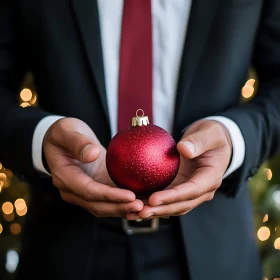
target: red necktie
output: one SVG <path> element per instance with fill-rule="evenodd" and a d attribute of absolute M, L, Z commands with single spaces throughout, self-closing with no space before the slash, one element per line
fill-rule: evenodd
<path fill-rule="evenodd" d="M 145 115 L 149 117 L 150 123 L 152 123 L 152 27 L 151 4 L 151 0 L 124 0 L 120 53 L 119 83 L 118 102 L 118 131 L 128 128 L 131 124 L 131 120 L 135 115 L 137 109 L 144 109 Z"/>

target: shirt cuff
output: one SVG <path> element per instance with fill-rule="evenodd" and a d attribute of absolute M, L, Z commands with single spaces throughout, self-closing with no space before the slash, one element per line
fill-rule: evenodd
<path fill-rule="evenodd" d="M 51 175 L 45 168 L 43 164 L 42 155 L 42 150 L 44 137 L 50 126 L 58 120 L 65 117 L 59 116 L 48 116 L 44 118 L 37 124 L 37 125 L 34 131 L 32 143 L 32 155 L 33 165 L 36 170 L 48 175 L 51 176 Z"/>
<path fill-rule="evenodd" d="M 223 177 L 224 180 L 228 176 L 235 171 L 243 164 L 245 156 L 245 141 L 243 136 L 239 127 L 235 122 L 230 119 L 226 117 L 220 116 L 211 116 L 204 119 L 212 120 L 216 121 L 224 125 L 228 131 L 231 138 L 232 144 L 232 157 L 231 162 Z"/>

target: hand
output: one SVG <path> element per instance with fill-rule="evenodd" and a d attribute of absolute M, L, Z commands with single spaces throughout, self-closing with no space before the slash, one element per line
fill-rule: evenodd
<path fill-rule="evenodd" d="M 202 120 L 195 123 L 187 129 L 177 147 L 180 154 L 180 166 L 179 171 L 172 185 L 165 190 L 154 193 L 149 197 L 148 204 L 144 206 L 143 210 L 138 213 L 128 213 L 126 218 L 132 220 L 140 218 L 145 219 L 150 219 L 158 217 L 164 217 L 184 215 L 202 203 L 211 200 L 222 182 L 222 178 L 229 164 L 232 151 L 232 145 L 229 133 L 223 125 L 215 121 L 207 120 Z"/>
<path fill-rule="evenodd" d="M 79 206 L 85 209 L 97 217 L 125 217 L 127 213 L 135 211 L 137 212 L 143 210 L 143 202 L 136 199 L 133 192 L 115 187 L 108 174 L 105 162 L 106 151 L 90 128 L 85 123 L 80 120 L 72 118 L 65 118 L 59 120 L 52 125 L 47 132 L 44 139 L 43 148 L 47 163 L 50 169 L 54 186 L 56 186 L 60 192 L 62 199 L 68 202 Z"/>

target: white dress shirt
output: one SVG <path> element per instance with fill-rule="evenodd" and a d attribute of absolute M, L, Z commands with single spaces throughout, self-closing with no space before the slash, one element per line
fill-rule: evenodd
<path fill-rule="evenodd" d="M 152 0 L 153 67 L 153 123 L 171 132 L 174 114 L 176 91 L 181 60 L 191 8 L 191 0 Z M 99 16 L 101 31 L 101 38 L 103 50 L 103 56 L 106 88 L 112 137 L 116 134 L 117 130 L 118 87 L 120 42 L 123 4 L 123 0 L 98 0 Z M 226 177 L 242 165 L 245 155 L 245 142 L 240 130 L 236 123 L 225 117 L 207 117 L 221 123 L 226 127 L 230 134 L 233 146 L 233 154 L 231 163 L 223 177 Z M 49 116 L 41 120 L 37 126 L 34 133 L 32 151 L 33 162 L 36 169 L 42 172 L 47 173 L 43 165 L 41 155 L 43 139 L 47 130 L 61 116 Z"/>

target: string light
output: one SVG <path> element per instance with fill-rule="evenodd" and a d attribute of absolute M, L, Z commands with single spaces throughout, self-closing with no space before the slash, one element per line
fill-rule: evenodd
<path fill-rule="evenodd" d="M 17 223 L 13 223 L 10 227 L 10 232 L 14 235 L 18 235 L 21 231 L 21 226 Z"/>
<path fill-rule="evenodd" d="M 263 222 L 267 222 L 268 220 L 268 214 L 266 214 L 263 219 Z"/>
<path fill-rule="evenodd" d="M 13 204 L 10 202 L 5 202 L 2 206 L 2 210 L 4 213 L 4 214 L 8 215 L 12 213 L 14 209 Z"/>
<path fill-rule="evenodd" d="M 23 101 L 27 101 L 26 102 L 31 100 L 32 96 L 32 91 L 29 89 L 25 88 L 21 91 L 20 96 Z"/>
<path fill-rule="evenodd" d="M 267 177 L 267 180 L 271 180 L 272 178 L 272 170 L 268 168 L 265 168 L 264 170 Z"/>
<path fill-rule="evenodd" d="M 266 241 L 270 236 L 270 229 L 267 227 L 262 227 L 258 230 L 257 235 L 260 241 Z"/>
<path fill-rule="evenodd" d="M 0 235 L 3 231 L 3 227 L 1 223 L 0 226 Z"/>
<path fill-rule="evenodd" d="M 16 200 L 14 204 L 16 209 L 16 210 L 21 211 L 23 211 L 26 207 L 26 203 L 24 199 L 20 198 Z"/>

